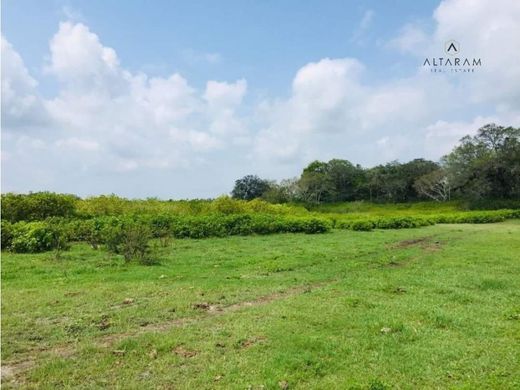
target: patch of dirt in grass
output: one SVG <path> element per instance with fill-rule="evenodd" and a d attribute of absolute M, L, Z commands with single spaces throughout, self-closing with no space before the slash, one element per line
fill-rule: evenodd
<path fill-rule="evenodd" d="M 422 237 L 414 239 L 409 239 L 401 241 L 391 246 L 391 248 L 396 249 L 403 249 L 411 247 L 418 246 L 425 250 L 432 251 L 436 251 L 441 249 L 441 242 L 437 240 L 430 236 Z"/>
<path fill-rule="evenodd" d="M 197 355 L 197 352 L 195 351 L 189 350 L 185 348 L 182 346 L 178 346 L 174 348 L 172 352 L 177 355 L 185 358 L 189 358 L 193 357 Z"/>
<path fill-rule="evenodd" d="M 67 297 L 71 297 L 78 296 L 82 294 L 82 292 L 78 291 L 74 291 L 76 292 L 68 292 L 64 293 L 64 296 Z"/>
<path fill-rule="evenodd" d="M 21 386 L 24 382 L 18 377 L 21 373 L 31 369 L 31 368 L 35 366 L 35 359 L 33 356 L 30 360 L 26 360 L 7 364 L 2 363 L 1 370 L 1 381 L 3 385 L 9 383 L 15 387 Z"/>
<path fill-rule="evenodd" d="M 429 237 L 421 237 L 423 238 L 409 239 L 401 241 L 394 245 L 394 248 L 405 248 L 419 244 L 424 242 L 430 239 Z"/>
<path fill-rule="evenodd" d="M 249 307 L 253 307 L 263 305 L 278 300 L 305 293 L 309 293 L 314 289 L 333 282 L 333 280 L 308 285 L 298 286 L 281 291 L 258 297 L 252 300 L 239 302 L 229 305 L 221 305 L 205 303 L 197 303 L 192 305 L 193 308 L 204 312 L 203 316 L 188 317 L 171 320 L 163 323 L 142 325 L 138 328 L 122 333 L 116 333 L 96 338 L 93 339 L 93 344 L 102 348 L 110 348 L 116 343 L 130 337 L 134 337 L 151 332 L 165 332 L 173 328 L 183 326 L 188 326 L 208 318 L 233 312 Z M 14 384 L 21 379 L 22 374 L 36 366 L 36 361 L 40 357 L 31 355 L 23 360 L 16 362 L 10 362 L 2 364 L 2 381 L 10 381 Z M 68 357 L 72 356 L 76 353 L 76 349 L 70 345 L 64 345 L 49 349 L 40 349 L 32 352 L 45 353 L 47 352 L 59 357 Z M 188 357 L 197 352 L 186 350 L 181 346 L 172 351 L 181 356 Z M 262 340 L 261 336 L 253 339 L 244 341 L 243 349 Z M 105 315 L 101 320 L 100 325 L 108 321 Z"/>
<path fill-rule="evenodd" d="M 2 385 L 9 384 L 15 388 L 23 386 L 25 382 L 22 377 L 22 374 L 36 366 L 38 356 L 34 355 L 31 355 L 26 357 L 22 360 L 1 364 L 1 379 Z M 62 347 L 57 347 L 47 350 L 39 350 L 43 352 L 49 352 L 60 358 L 66 358 L 72 356 L 76 350 L 70 346 L 60 346 Z"/>
<path fill-rule="evenodd" d="M 266 337 L 264 336 L 257 336 L 246 339 L 240 342 L 239 345 L 242 348 L 248 348 L 258 343 L 264 342 L 266 339 Z"/>

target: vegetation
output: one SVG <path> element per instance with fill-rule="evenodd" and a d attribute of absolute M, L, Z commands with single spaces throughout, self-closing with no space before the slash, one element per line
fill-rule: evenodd
<path fill-rule="evenodd" d="M 370 168 L 364 168 L 346 160 L 334 159 L 328 162 L 314 161 L 305 168 L 298 179 L 286 180 L 276 184 L 250 175 L 238 180 L 234 190 L 240 192 L 246 182 L 262 183 L 262 191 L 249 191 L 247 196 L 236 196 L 241 199 L 249 199 L 260 197 L 275 203 L 292 202 L 302 202 L 308 204 L 315 204 L 362 200 L 373 202 L 409 202 L 430 199 L 437 201 L 447 201 L 451 199 L 482 200 L 520 199 L 520 128 L 506 127 L 489 124 L 479 129 L 476 135 L 463 137 L 458 146 L 438 163 L 419 158 L 405 163 L 400 163 L 396 161 Z"/>
<path fill-rule="evenodd" d="M 250 175 L 236 181 L 232 195 L 210 200 L 163 201 L 158 199 L 131 200 L 112 195 L 86 198 L 50 192 L 2 195 L 2 360 L 7 368 L 6 386 L 86 388 L 99 387 L 152 388 L 318 388 L 457 387 L 513 388 L 520 385 L 514 333 L 519 319 L 517 263 L 520 210 L 520 129 L 486 125 L 473 137 L 468 137 L 438 164 L 421 158 L 403 164 L 395 162 L 367 169 L 344 160 L 314 161 L 305 168 L 299 178 L 275 183 Z"/>
<path fill-rule="evenodd" d="M 519 280 L 520 225 L 518 220 L 486 225 L 435 225 L 419 229 L 377 230 L 370 233 L 338 230 L 322 235 L 281 234 L 277 235 L 178 240 L 158 249 L 160 264 L 150 267 L 121 261 L 123 255 L 109 255 L 86 244 L 76 244 L 56 262 L 47 254 L 2 254 L 2 356 L 3 388 L 99 388 L 262 389 L 357 388 L 362 389 L 419 388 L 487 388 L 506 389 L 519 388 L 520 357 L 517 345 L 520 322 Z"/>
<path fill-rule="evenodd" d="M 265 193 L 269 190 L 270 185 L 268 181 L 260 179 L 257 175 L 248 175 L 236 181 L 232 193 L 233 198 L 245 200 L 250 200 L 261 197 Z"/>
<path fill-rule="evenodd" d="M 286 233 L 300 233 L 315 234 L 329 232 L 332 228 L 358 230 L 412 228 L 442 223 L 488 223 L 520 218 L 519 204 L 507 204 L 516 209 L 510 209 L 467 211 L 468 205 L 460 202 L 441 203 L 431 202 L 380 205 L 360 202 L 329 204 L 320 205 L 306 209 L 297 205 L 276 205 L 257 199 L 250 201 L 237 200 L 227 197 L 221 197 L 211 201 L 176 202 L 155 200 L 131 201 L 111 195 L 85 199 L 76 198 L 66 217 L 49 217 L 39 220 L 11 222 L 6 219 L 2 220 L 2 249 L 20 253 L 33 253 L 52 250 L 61 251 L 68 247 L 68 243 L 82 241 L 89 243 L 93 249 L 103 246 L 109 251 L 116 254 L 125 254 L 125 261 L 136 260 L 142 263 L 152 263 L 148 242 L 154 237 L 166 242 L 171 238 L 203 238 L 239 235 Z M 69 197 L 67 195 L 44 193 L 50 204 L 41 201 L 42 212 L 36 206 L 31 215 L 61 215 L 61 206 L 54 210 L 51 206 L 61 204 L 53 198 Z M 18 215 L 11 208 L 17 208 L 18 203 L 2 202 L 2 216 Z M 39 194 L 15 195 L 20 202 L 40 196 Z"/>

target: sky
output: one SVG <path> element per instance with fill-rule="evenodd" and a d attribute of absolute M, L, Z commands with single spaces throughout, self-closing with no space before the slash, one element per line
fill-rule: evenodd
<path fill-rule="evenodd" d="M 474 133 L 486 123 L 520 126 L 520 6 L 519 0 L 369 1 L 226 0 L 216 1 L 121 1 L 3 0 L 2 5 L 1 79 L 2 143 L 2 192 L 55 191 L 87 196 L 112 193 L 131 198 L 207 198 L 229 193 L 235 180 L 249 173 L 273 180 L 296 177 L 310 161 L 340 158 L 368 167 L 394 160 L 404 162 L 421 156 L 436 161 L 449 152 L 462 136 Z M 480 64 L 463 73 L 461 68 L 424 66 L 425 58 L 448 58 L 446 42 L 456 41 L 459 58 L 480 59 Z"/>

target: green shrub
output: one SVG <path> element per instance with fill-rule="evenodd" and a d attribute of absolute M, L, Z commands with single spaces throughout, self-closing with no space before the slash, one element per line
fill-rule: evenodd
<path fill-rule="evenodd" d="M 370 231 L 375 227 L 375 223 L 371 221 L 367 220 L 356 220 L 358 221 L 353 221 L 351 225 L 350 226 L 351 229 L 355 231 Z"/>
<path fill-rule="evenodd" d="M 152 251 L 149 243 L 152 237 L 152 233 L 150 227 L 142 223 L 137 222 L 129 224 L 123 226 L 121 237 L 121 252 L 126 262 L 133 260 L 137 260 L 140 264 L 149 265 L 153 264 L 155 261 L 152 256 Z"/>
<path fill-rule="evenodd" d="M 1 249 L 3 250 L 7 250 L 11 247 L 13 236 L 14 231 L 13 224 L 7 221 L 2 220 L 1 223 Z"/>
<path fill-rule="evenodd" d="M 141 264 L 149 265 L 155 262 L 152 255 L 152 249 L 150 245 L 150 241 L 153 237 L 152 230 L 150 223 L 138 220 L 133 217 L 128 217 L 124 218 L 107 218 L 96 220 L 92 226 L 95 227 L 97 222 L 101 227 L 101 235 L 108 251 L 113 253 L 122 255 L 125 261 L 128 262 L 135 260 Z"/>
<path fill-rule="evenodd" d="M 1 195 L 1 206 L 2 218 L 10 222 L 27 221 L 39 221 L 51 217 L 71 217 L 75 215 L 76 208 L 76 204 L 79 198 L 73 195 L 50 193 L 52 192 L 36 192 L 38 193 L 20 194 L 7 193 Z"/>
<path fill-rule="evenodd" d="M 68 227 L 69 239 L 72 241 L 84 241 L 88 243 L 93 249 L 98 249 L 100 245 L 104 243 L 104 237 L 103 232 L 104 222 L 102 218 L 96 218 L 98 219 L 79 220 L 75 220 L 69 223 Z"/>
<path fill-rule="evenodd" d="M 423 226 L 433 225 L 434 221 L 430 218 L 414 217 L 406 216 L 408 217 L 398 217 L 382 218 L 378 219 L 376 223 L 376 227 L 380 229 L 392 229 L 413 228 Z"/>
<path fill-rule="evenodd" d="M 335 227 L 339 229 L 362 230 L 371 230 L 372 228 L 385 229 L 393 229 L 412 228 L 433 225 L 437 223 L 453 224 L 460 223 L 489 223 L 500 222 L 510 218 L 520 218 L 520 210 L 498 210 L 494 211 L 473 211 L 453 213 L 420 215 L 414 216 L 390 217 L 380 217 L 376 219 L 361 218 L 358 216 L 351 218 L 335 219 L 339 217 L 334 216 L 335 222 Z"/>
<path fill-rule="evenodd" d="M 34 253 L 52 250 L 61 251 L 68 248 L 68 235 L 62 225 L 45 222 L 20 222 L 13 225 L 13 236 L 10 248 L 13 252 L 22 253 Z"/>
<path fill-rule="evenodd" d="M 245 206 L 247 202 L 240 200 L 233 199 L 227 196 L 222 196 L 215 199 L 211 204 L 211 210 L 214 212 L 224 214 L 234 214 L 243 213 L 247 210 Z"/>

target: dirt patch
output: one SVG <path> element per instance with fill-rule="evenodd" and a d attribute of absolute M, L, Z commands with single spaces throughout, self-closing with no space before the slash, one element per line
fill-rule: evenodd
<path fill-rule="evenodd" d="M 22 386 L 24 383 L 20 375 L 36 366 L 36 362 L 38 358 L 36 355 L 29 355 L 23 360 L 1 364 L 1 383 L 7 382 L 16 387 Z M 72 356 L 75 351 L 71 346 L 62 346 L 47 350 L 40 350 L 43 352 L 50 352 L 54 355 L 61 358 L 66 358 Z"/>
<path fill-rule="evenodd" d="M 82 294 L 82 292 L 78 292 L 80 291 L 76 292 L 68 292 L 63 295 L 66 297 L 71 297 L 78 296 Z"/>
<path fill-rule="evenodd" d="M 243 348 L 248 348 L 258 343 L 264 342 L 266 339 L 266 337 L 264 336 L 256 336 L 245 340 L 242 340 L 239 344 L 240 347 Z"/>
<path fill-rule="evenodd" d="M 189 350 L 185 348 L 182 346 L 176 346 L 178 347 L 174 348 L 172 352 L 177 355 L 185 358 L 189 358 L 193 357 L 197 355 L 197 352 L 195 351 Z"/>
<path fill-rule="evenodd" d="M 411 247 L 418 246 L 425 250 L 431 251 L 435 251 L 440 250 L 442 245 L 440 241 L 437 240 L 430 236 L 424 237 L 413 239 L 403 240 L 391 246 L 391 248 L 396 249 L 403 249 Z"/>
<path fill-rule="evenodd" d="M 317 283 L 310 285 L 297 286 L 286 290 L 258 297 L 252 300 L 240 302 L 229 305 L 215 305 L 204 302 L 193 304 L 192 308 L 202 311 L 205 315 L 181 318 L 157 324 L 150 324 L 142 325 L 138 328 L 127 332 L 99 337 L 93 340 L 94 344 L 101 348 L 110 348 L 115 344 L 120 341 L 130 337 L 134 337 L 151 332 L 166 332 L 175 327 L 188 326 L 218 315 L 222 315 L 249 307 L 253 307 L 263 305 L 278 300 L 304 293 L 308 293 L 314 289 L 333 282 L 333 280 L 328 280 L 330 281 Z M 2 381 L 15 381 L 20 375 L 34 367 L 38 356 L 31 356 L 22 361 L 2 364 L 1 371 Z M 64 345 L 49 349 L 37 350 L 41 353 L 49 352 L 60 357 L 68 357 L 72 356 L 76 353 L 76 349 L 70 345 Z M 181 346 L 175 348 L 172 352 L 184 357 L 194 357 L 198 352 L 188 350 Z M 242 348 L 246 348 L 254 344 L 266 339 L 262 337 L 256 337 L 243 341 Z M 102 316 L 101 321 L 97 324 L 104 328 L 109 322 L 108 316 Z M 111 351 L 116 354 L 121 353 L 121 350 Z"/>
<path fill-rule="evenodd" d="M 29 370 L 35 366 L 35 358 L 31 357 L 30 359 L 23 361 L 15 362 L 8 364 L 3 364 L 2 362 L 1 369 L 1 383 L 7 382 L 11 382 L 10 383 L 17 386 L 22 384 L 17 377 L 20 374 L 28 370 Z"/>
<path fill-rule="evenodd" d="M 421 244 L 431 239 L 429 238 L 431 237 L 424 237 L 420 238 L 404 240 L 399 242 L 392 247 L 396 248 L 405 248 L 416 245 Z"/>

